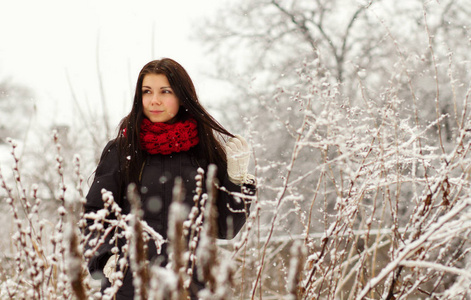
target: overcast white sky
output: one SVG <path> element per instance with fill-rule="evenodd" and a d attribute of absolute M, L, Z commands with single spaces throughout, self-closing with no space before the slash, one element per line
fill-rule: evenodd
<path fill-rule="evenodd" d="M 67 71 L 80 101 L 88 101 L 90 106 L 98 105 L 99 101 L 97 65 L 97 52 L 103 80 L 106 97 L 114 122 L 118 122 L 130 108 L 131 94 L 139 71 L 143 65 L 152 59 L 163 57 L 171 57 L 181 63 L 193 77 L 202 101 L 211 101 L 217 87 L 203 75 L 210 66 L 211 57 L 205 55 L 203 46 L 192 39 L 195 33 L 192 29 L 197 21 L 206 16 L 212 15 L 229 0 L 142 0 L 132 1 L 90 0 L 73 1 L 63 0 L 0 0 L 0 80 L 10 76 L 13 81 L 32 88 L 36 95 L 34 101 L 38 108 L 38 122 L 46 120 L 58 123 L 70 122 L 76 115 L 71 100 L 70 91 L 66 78 Z"/>

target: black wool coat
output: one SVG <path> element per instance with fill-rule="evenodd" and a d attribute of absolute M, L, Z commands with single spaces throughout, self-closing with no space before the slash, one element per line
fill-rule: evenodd
<path fill-rule="evenodd" d="M 172 193 L 175 177 L 181 177 L 186 193 L 185 192 L 184 204 L 190 209 L 194 204 L 193 196 L 195 195 L 197 169 L 201 166 L 206 172 L 208 164 L 201 158 L 196 156 L 196 152 L 191 149 L 188 151 L 163 155 L 159 154 L 153 155 L 147 153 L 141 175 L 139 186 L 144 221 L 165 238 L 167 238 L 168 218 L 168 213 L 172 198 Z M 124 188 L 120 186 L 120 173 L 118 151 L 115 143 L 111 140 L 104 149 L 97 167 L 94 180 L 86 197 L 85 213 L 98 211 L 104 207 L 101 193 L 102 189 L 112 192 L 116 203 L 122 208 L 122 214 L 130 214 L 130 205 L 126 197 Z M 239 232 L 246 220 L 246 214 L 238 211 L 249 208 L 250 204 L 245 202 L 241 199 L 233 196 L 229 192 L 235 192 L 251 195 L 255 194 L 255 186 L 251 185 L 239 186 L 228 180 L 227 171 L 220 185 L 228 191 L 218 191 L 217 205 L 218 211 L 218 238 L 227 238 L 231 232 L 233 237 Z M 110 236 L 88 263 L 89 270 L 92 276 L 102 278 L 102 290 L 111 284 L 103 276 L 103 268 L 111 254 L 111 249 L 115 246 L 108 243 Z M 118 292 L 116 299 L 133 299 L 134 289 L 132 283 L 132 272 L 128 271 L 125 275 L 122 286 Z M 148 245 L 148 257 L 151 262 L 157 262 L 163 266 L 168 262 L 165 243 L 159 256 L 156 250 L 155 244 L 151 241 Z M 125 240 L 118 240 L 119 249 L 125 244 Z M 93 220 L 87 220 L 88 227 L 93 224 Z M 201 282 L 199 288 L 203 287 Z"/>

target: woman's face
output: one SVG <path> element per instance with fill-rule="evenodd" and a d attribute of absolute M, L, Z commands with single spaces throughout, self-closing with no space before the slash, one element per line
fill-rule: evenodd
<path fill-rule="evenodd" d="M 144 114 L 152 123 L 160 122 L 173 123 L 180 107 L 180 102 L 174 93 L 168 81 L 167 77 L 163 74 L 146 74 L 143 80 L 142 89 L 142 101 Z"/>

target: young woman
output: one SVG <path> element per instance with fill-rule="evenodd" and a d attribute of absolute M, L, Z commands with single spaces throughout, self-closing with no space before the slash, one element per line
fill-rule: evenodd
<path fill-rule="evenodd" d="M 168 213 L 175 177 L 181 177 L 186 191 L 184 202 L 189 207 L 194 205 L 193 197 L 195 192 L 197 169 L 202 168 L 207 171 L 208 164 L 215 164 L 218 168 L 218 179 L 220 188 L 217 201 L 219 238 L 230 238 L 238 233 L 244 223 L 249 204 L 232 196 L 231 192 L 245 193 L 251 195 L 255 194 L 255 184 L 252 176 L 247 174 L 249 159 L 248 145 L 242 137 L 233 135 L 221 126 L 202 106 L 198 100 L 192 80 L 182 66 L 173 60 L 167 58 L 150 62 L 141 69 L 138 79 L 131 112 L 121 121 L 118 136 L 106 145 L 95 173 L 95 178 L 86 198 L 85 212 L 94 212 L 103 208 L 102 189 L 112 192 L 116 202 L 122 209 L 122 214 L 129 214 L 130 205 L 126 197 L 126 188 L 131 183 L 135 183 L 139 188 L 143 212 L 143 219 L 156 231 L 166 238 L 167 234 Z M 112 259 L 111 245 L 105 243 L 90 261 L 89 266 L 90 273 L 102 273 L 105 266 L 113 265 L 116 260 Z M 127 271 L 123 280 L 123 285 L 116 295 L 116 299 L 133 299 L 134 289 L 132 283 L 132 271 Z M 154 243 L 149 243 L 149 260 L 164 266 L 168 261 L 165 245 L 158 256 Z M 111 283 L 104 277 L 102 291 Z M 192 287 L 190 291 L 193 298 L 197 291 Z M 222 137 L 229 137 L 228 143 L 223 143 Z M 123 246 L 124 240 L 117 243 Z"/>

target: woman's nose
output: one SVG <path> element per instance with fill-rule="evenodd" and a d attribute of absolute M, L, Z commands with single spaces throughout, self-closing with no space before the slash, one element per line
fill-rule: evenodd
<path fill-rule="evenodd" d="M 154 103 L 160 105 L 162 103 L 158 95 L 154 95 L 152 99 L 152 103 Z"/>

